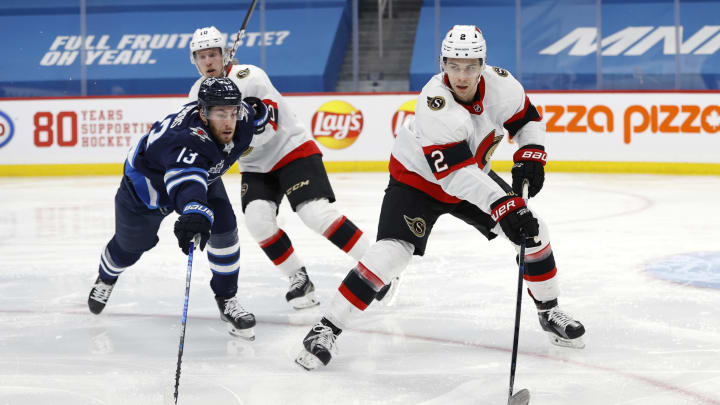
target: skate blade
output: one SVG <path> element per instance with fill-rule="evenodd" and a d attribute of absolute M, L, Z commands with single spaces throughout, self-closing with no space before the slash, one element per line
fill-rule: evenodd
<path fill-rule="evenodd" d="M 228 324 L 228 331 L 230 335 L 244 339 L 250 341 L 254 341 L 255 339 L 254 328 L 236 329 L 232 324 Z"/>
<path fill-rule="evenodd" d="M 551 343 L 557 346 L 571 348 L 580 349 L 584 349 L 585 345 L 581 337 L 574 339 L 565 339 L 551 333 L 548 333 L 548 336 Z"/>
<path fill-rule="evenodd" d="M 295 360 L 296 364 L 308 371 L 311 371 L 319 367 L 322 363 L 318 358 L 306 350 L 304 348 L 298 355 Z"/>
<path fill-rule="evenodd" d="M 316 295 L 314 291 L 304 296 L 292 299 L 288 302 L 293 308 L 297 310 L 304 309 L 316 306 L 320 304 L 319 300 Z"/>
<path fill-rule="evenodd" d="M 522 389 L 511 396 L 508 400 L 508 405 L 528 405 L 530 398 L 530 392 L 526 389 Z"/>

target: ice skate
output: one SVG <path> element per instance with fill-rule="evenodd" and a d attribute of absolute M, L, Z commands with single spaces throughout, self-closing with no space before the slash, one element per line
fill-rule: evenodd
<path fill-rule="evenodd" d="M 290 287 L 285 297 L 289 304 L 295 309 L 303 309 L 319 305 L 319 300 L 316 295 L 313 283 L 310 281 L 308 276 L 304 267 L 303 267 L 290 277 Z"/>
<path fill-rule="evenodd" d="M 342 330 L 336 327 L 324 317 L 320 322 L 314 325 L 303 341 L 304 348 L 299 354 L 295 360 L 296 363 L 308 371 L 315 369 L 321 365 L 327 365 L 337 350 L 336 345 L 336 340 Z"/>
<path fill-rule="evenodd" d="M 571 315 L 559 308 L 556 299 L 547 303 L 539 304 L 538 311 L 539 320 L 543 330 L 547 332 L 551 343 L 560 346 L 581 349 L 585 347 L 582 337 L 585 332 L 584 326 Z"/>
<path fill-rule="evenodd" d="M 221 320 L 228 322 L 228 330 L 230 334 L 247 340 L 253 341 L 255 337 L 253 328 L 256 323 L 255 317 L 241 306 L 236 297 L 227 298 L 215 297 L 221 316 Z"/>
<path fill-rule="evenodd" d="M 384 305 L 389 307 L 394 305 L 401 282 L 401 278 L 397 277 L 388 284 L 382 287 L 377 293 L 375 297 L 375 300 L 382 303 Z"/>
<path fill-rule="evenodd" d="M 114 285 L 117 279 L 109 283 L 103 280 L 98 276 L 90 292 L 88 300 L 88 306 L 90 311 L 95 314 L 100 314 L 103 310 L 107 303 L 114 287 Z"/>

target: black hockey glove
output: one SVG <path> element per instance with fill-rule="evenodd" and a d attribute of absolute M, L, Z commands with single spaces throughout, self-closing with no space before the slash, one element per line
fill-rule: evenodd
<path fill-rule="evenodd" d="M 544 166 L 547 161 L 547 154 L 544 150 L 544 146 L 538 145 L 526 145 L 518 150 L 513 156 L 514 164 L 512 168 L 512 189 L 518 196 L 522 195 L 522 183 L 525 178 L 529 183 L 529 197 L 533 197 L 539 193 L 543 186 L 544 180 Z"/>
<path fill-rule="evenodd" d="M 189 243 L 194 240 L 195 235 L 200 235 L 200 240 L 199 247 L 201 251 L 204 249 L 210 237 L 212 222 L 214 215 L 212 211 L 202 203 L 196 202 L 189 202 L 185 207 L 182 214 L 174 224 L 174 232 L 178 240 L 178 244 L 185 255 L 189 254 Z"/>
<path fill-rule="evenodd" d="M 498 222 L 508 239 L 517 245 L 521 243 L 523 233 L 526 238 L 526 243 L 529 248 L 539 244 L 532 239 L 539 234 L 539 225 L 537 220 L 532 214 L 525 204 L 522 198 L 515 196 L 504 196 L 491 204 L 491 216 L 494 221 Z"/>
<path fill-rule="evenodd" d="M 270 113 L 267 105 L 263 103 L 263 101 L 256 97 L 247 97 L 242 100 L 246 103 L 254 110 L 254 119 L 253 124 L 255 128 L 254 134 L 260 134 L 264 132 L 265 126 L 268 122 L 270 117 Z"/>

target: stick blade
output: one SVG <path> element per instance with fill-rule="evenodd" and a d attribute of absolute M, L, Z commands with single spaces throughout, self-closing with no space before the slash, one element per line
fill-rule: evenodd
<path fill-rule="evenodd" d="M 530 398 L 530 392 L 526 389 L 522 389 L 511 396 L 508 401 L 508 405 L 528 405 Z"/>

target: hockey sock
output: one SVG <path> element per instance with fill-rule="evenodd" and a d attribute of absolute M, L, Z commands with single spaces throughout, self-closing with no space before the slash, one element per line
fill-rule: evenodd
<path fill-rule="evenodd" d="M 237 292 L 238 287 L 238 283 L 237 283 L 239 271 L 230 274 L 226 274 L 214 273 L 210 282 L 211 289 L 217 297 L 230 298 L 235 296 Z"/>
<path fill-rule="evenodd" d="M 142 253 L 133 253 L 123 250 L 119 245 L 114 236 L 106 247 L 101 255 L 99 267 L 99 275 L 102 280 L 109 284 L 114 284 L 118 277 L 125 269 L 138 261 Z"/>
<path fill-rule="evenodd" d="M 549 244 L 535 253 L 525 254 L 526 261 L 524 279 L 529 290 L 536 301 L 546 302 L 556 299 L 559 294 L 559 288 L 556 276 L 557 270 L 552 250 Z"/>
<path fill-rule="evenodd" d="M 294 252 L 291 240 L 288 236 L 281 228 L 274 235 L 260 242 L 259 245 L 269 259 L 288 277 L 295 273 L 304 266 L 303 264 Z"/>
<path fill-rule="evenodd" d="M 382 288 L 384 284 L 374 273 L 365 267 L 362 263 L 358 263 L 356 267 L 348 273 L 339 288 L 339 292 L 351 303 L 357 308 L 361 310 L 365 310 L 373 300 L 378 290 Z"/>
<path fill-rule="evenodd" d="M 342 216 L 336 220 L 323 232 L 323 236 L 344 252 L 351 254 L 354 258 L 359 260 L 364 254 L 369 244 L 363 237 L 363 232 L 351 221 L 344 216 Z M 359 249 L 354 249 L 357 244 Z"/>

